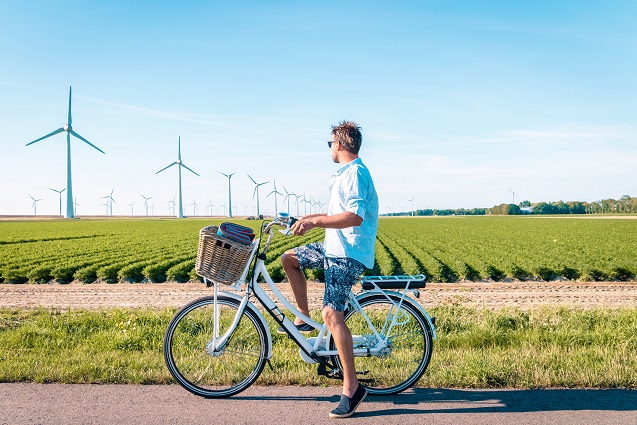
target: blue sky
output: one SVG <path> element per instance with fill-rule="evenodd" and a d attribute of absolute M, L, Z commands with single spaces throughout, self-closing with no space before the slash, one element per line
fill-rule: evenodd
<path fill-rule="evenodd" d="M 227 204 L 227 180 L 217 172 L 237 172 L 231 181 L 236 214 L 254 213 L 253 185 L 247 174 L 259 181 L 276 181 L 278 187 L 326 201 L 328 177 L 336 169 L 326 145 L 331 125 L 345 118 L 357 121 L 363 128 L 364 141 L 361 155 L 373 174 L 383 212 L 410 209 L 412 197 L 416 208 L 459 208 L 488 207 L 512 200 L 512 189 L 518 201 L 596 200 L 637 194 L 637 122 L 637 30 L 634 25 L 637 3 L 630 1 L 473 1 L 353 2 L 214 2 L 116 1 L 0 2 L 0 155 L 3 165 L 0 181 L 0 214 L 32 214 L 31 196 L 42 199 L 37 205 L 38 214 L 58 213 L 58 195 L 47 188 L 63 189 L 66 184 L 65 134 L 60 134 L 25 148 L 25 144 L 66 124 L 69 85 L 73 87 L 73 129 L 106 152 L 105 156 L 78 140 L 72 140 L 73 188 L 80 214 L 104 214 L 103 197 L 113 190 L 114 214 L 120 214 L 143 213 L 143 195 L 152 196 L 156 214 L 168 214 L 168 203 L 177 193 L 177 173 L 174 167 L 156 176 L 155 172 L 176 160 L 178 136 L 182 141 L 182 160 L 201 177 L 186 172 L 183 177 L 185 211 L 191 216 L 193 200 L 200 206 L 196 214 L 207 214 L 206 206 Z M 271 183 L 260 189 L 261 212 L 274 212 Z"/>

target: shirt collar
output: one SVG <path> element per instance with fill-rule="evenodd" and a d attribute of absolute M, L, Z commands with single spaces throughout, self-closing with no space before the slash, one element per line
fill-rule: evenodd
<path fill-rule="evenodd" d="M 357 158 L 353 160 L 341 167 L 336 171 L 336 175 L 340 175 L 341 174 L 347 169 L 355 164 L 362 164 L 362 161 L 360 157 Z"/>

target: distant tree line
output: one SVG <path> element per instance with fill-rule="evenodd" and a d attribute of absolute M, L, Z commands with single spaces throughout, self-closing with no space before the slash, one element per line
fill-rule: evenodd
<path fill-rule="evenodd" d="M 612 198 L 591 202 L 573 201 L 565 202 L 561 201 L 553 202 L 541 202 L 533 204 L 526 199 L 518 204 L 501 204 L 491 208 L 455 209 L 419 209 L 414 211 L 384 214 L 387 216 L 439 216 L 462 215 L 510 215 L 533 214 L 539 215 L 544 214 L 637 214 L 637 197 L 632 197 L 628 195 L 624 195 L 618 201 Z"/>
<path fill-rule="evenodd" d="M 573 201 L 565 202 L 561 201 L 555 202 L 540 202 L 532 205 L 529 201 L 523 201 L 519 205 L 511 204 L 503 204 L 495 206 L 486 210 L 486 214 L 491 215 L 507 215 L 530 214 L 633 214 L 637 213 L 637 198 L 625 195 L 618 200 L 612 198 L 591 202 Z"/>

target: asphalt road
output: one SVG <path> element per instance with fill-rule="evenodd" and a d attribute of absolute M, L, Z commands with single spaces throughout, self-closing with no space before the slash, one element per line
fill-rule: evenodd
<path fill-rule="evenodd" d="M 391 397 L 368 397 L 352 418 L 340 420 L 328 418 L 328 412 L 337 404 L 340 387 L 252 387 L 237 396 L 225 399 L 205 399 L 192 395 L 177 385 L 150 386 L 128 385 L 4 384 L 0 384 L 0 424 L 215 424 L 316 424 L 345 422 L 351 424 L 460 424 L 464 425 L 483 424 L 606 424 L 637 425 L 637 391 L 625 390 L 569 390 L 565 389 L 505 390 L 416 389 Z"/>

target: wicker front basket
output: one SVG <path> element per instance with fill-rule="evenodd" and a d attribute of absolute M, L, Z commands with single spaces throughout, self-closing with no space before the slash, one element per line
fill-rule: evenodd
<path fill-rule="evenodd" d="M 218 229 L 216 226 L 209 226 L 201 229 L 200 233 L 196 269 L 197 274 L 215 282 L 228 285 L 234 285 L 240 279 L 249 259 L 253 248 L 252 245 L 245 245 L 227 238 L 217 235 L 216 233 Z"/>

